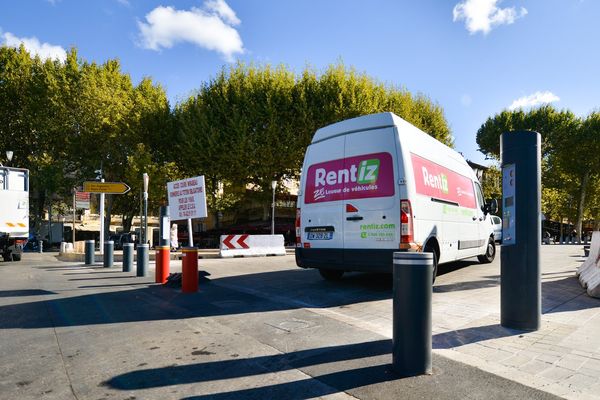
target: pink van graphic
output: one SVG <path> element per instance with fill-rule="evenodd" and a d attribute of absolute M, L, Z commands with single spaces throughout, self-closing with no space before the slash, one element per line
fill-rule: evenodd
<path fill-rule="evenodd" d="M 450 170 L 438 164 L 432 162 L 426 159 L 411 153 L 415 182 L 416 192 L 421 194 L 455 203 L 463 207 L 476 208 L 474 188 L 471 179 Z"/>
<path fill-rule="evenodd" d="M 391 155 L 387 153 L 375 153 L 329 161 L 312 165 L 307 170 L 305 203 L 315 203 L 349 199 L 356 199 L 394 196 L 393 164 Z"/>

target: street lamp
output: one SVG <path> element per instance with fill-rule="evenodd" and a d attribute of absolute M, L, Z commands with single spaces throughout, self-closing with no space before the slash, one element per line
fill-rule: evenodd
<path fill-rule="evenodd" d="M 147 173 L 143 173 L 143 189 L 144 211 L 144 220 L 142 244 L 146 244 L 148 240 L 147 237 L 147 223 L 148 201 L 148 189 L 149 177 Z"/>
<path fill-rule="evenodd" d="M 272 202 L 272 218 L 271 231 L 271 235 L 274 235 L 275 233 L 275 190 L 277 185 L 277 181 L 273 180 L 271 183 L 272 191 L 273 189 Z"/>

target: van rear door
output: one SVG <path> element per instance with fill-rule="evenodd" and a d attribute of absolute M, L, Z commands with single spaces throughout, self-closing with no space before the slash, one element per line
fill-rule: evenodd
<path fill-rule="evenodd" d="M 343 164 L 345 140 L 345 136 L 338 136 L 310 145 L 307 150 L 305 170 L 303 174 L 303 203 L 300 211 L 301 219 L 301 228 L 300 237 L 305 248 L 340 249 L 340 255 L 344 245 L 343 226 L 342 222 L 343 194 L 340 188 L 330 184 L 337 178 L 337 169 Z"/>
<path fill-rule="evenodd" d="M 353 133 L 346 135 L 345 154 L 345 168 L 349 173 L 349 182 L 345 187 L 343 215 L 345 255 L 344 259 L 346 264 L 355 264 L 362 261 L 357 259 L 357 253 L 351 250 L 358 249 L 384 249 L 397 248 L 400 241 L 400 218 L 399 195 L 396 185 L 397 179 L 397 156 L 396 145 L 397 137 L 396 130 L 392 127 Z"/>

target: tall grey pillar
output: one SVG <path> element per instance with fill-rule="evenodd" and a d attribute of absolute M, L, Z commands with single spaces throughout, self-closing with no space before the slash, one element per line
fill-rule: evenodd
<path fill-rule="evenodd" d="M 140 244 L 137 248 L 137 266 L 136 275 L 139 277 L 148 276 L 149 258 L 149 244 Z"/>
<path fill-rule="evenodd" d="M 93 240 L 86 240 L 85 243 L 85 264 L 88 265 L 93 265 L 95 262 L 95 241 Z"/>
<path fill-rule="evenodd" d="M 513 131 L 503 133 L 501 137 L 502 183 L 503 202 L 502 206 L 503 222 L 503 240 L 501 250 L 501 326 L 522 330 L 538 330 L 541 324 L 541 288 L 540 265 L 541 229 L 541 138 L 539 133 L 530 131 Z"/>
<path fill-rule="evenodd" d="M 133 268 L 134 252 L 134 244 L 132 243 L 124 243 L 123 246 L 122 272 L 132 272 Z"/>
<path fill-rule="evenodd" d="M 433 271 L 433 253 L 395 252 L 393 258 L 393 370 L 402 376 L 411 376 L 431 373 L 432 369 L 431 355 L 432 349 L 432 293 Z"/>

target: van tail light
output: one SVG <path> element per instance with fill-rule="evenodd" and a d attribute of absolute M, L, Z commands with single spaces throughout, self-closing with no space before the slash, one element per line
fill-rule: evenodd
<path fill-rule="evenodd" d="M 301 242 L 301 229 L 300 225 L 301 223 L 301 209 L 297 207 L 296 214 L 295 226 L 296 236 L 296 246 L 298 247 L 302 247 Z"/>
<path fill-rule="evenodd" d="M 409 200 L 401 200 L 400 204 L 401 214 L 401 235 L 400 248 L 406 248 L 402 245 L 410 245 L 414 240 L 414 235 L 412 217 L 412 212 L 411 205 Z"/>
<path fill-rule="evenodd" d="M 25 246 L 25 245 L 27 241 L 26 239 L 17 239 L 16 241 L 15 239 L 15 244 L 18 245 L 20 245 Z"/>

